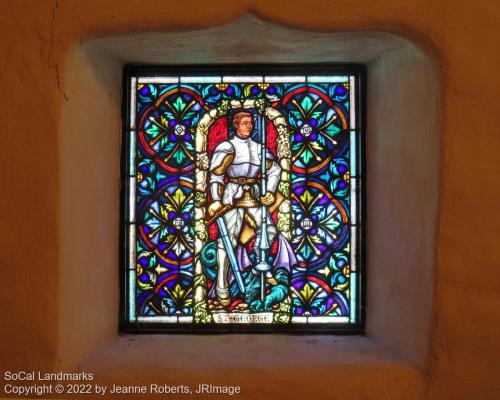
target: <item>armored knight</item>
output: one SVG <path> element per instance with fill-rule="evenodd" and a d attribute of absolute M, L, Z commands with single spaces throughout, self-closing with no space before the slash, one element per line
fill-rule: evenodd
<path fill-rule="evenodd" d="M 222 215 L 233 247 L 237 245 L 244 222 L 254 229 L 257 237 L 255 241 L 254 249 L 258 261 L 260 253 L 259 248 L 262 220 L 263 205 L 268 206 L 275 202 L 275 192 L 279 182 L 281 168 L 269 151 L 266 152 L 266 165 L 267 193 L 260 193 L 260 188 L 258 180 L 261 162 L 261 145 L 252 140 L 253 120 L 252 115 L 248 112 L 239 112 L 233 116 L 233 125 L 236 131 L 234 138 L 221 143 L 215 148 L 210 165 L 210 192 L 213 200 L 208 209 L 209 216 L 213 216 L 220 212 L 225 207 L 230 209 Z M 228 279 L 229 273 L 229 261 L 221 237 L 217 242 L 217 264 L 216 293 L 219 303 L 225 306 L 230 303 L 230 295 Z M 270 244 L 275 239 L 277 231 L 266 208 L 263 208 L 267 214 L 267 232 Z M 265 275 L 269 284 L 277 284 L 270 271 Z"/>

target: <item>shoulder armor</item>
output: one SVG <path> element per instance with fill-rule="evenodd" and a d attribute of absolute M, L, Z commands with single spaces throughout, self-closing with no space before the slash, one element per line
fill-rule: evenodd
<path fill-rule="evenodd" d="M 214 152 L 234 153 L 235 151 L 234 146 L 229 142 L 231 141 L 225 141 L 220 143 L 219 143 L 214 150 Z"/>

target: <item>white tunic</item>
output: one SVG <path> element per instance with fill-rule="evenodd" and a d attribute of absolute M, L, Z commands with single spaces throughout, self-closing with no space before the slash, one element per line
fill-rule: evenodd
<path fill-rule="evenodd" d="M 221 165 L 223 161 L 229 154 L 233 154 L 233 159 L 231 163 L 227 168 L 225 174 L 231 178 L 256 178 L 260 172 L 261 166 L 261 145 L 250 139 L 242 139 L 236 136 L 232 139 L 221 143 L 215 148 L 210 167 L 210 176 L 211 192 L 213 200 L 221 200 L 225 204 L 233 205 L 233 200 L 241 197 L 243 193 L 243 185 L 238 183 L 230 182 L 224 183 L 224 175 L 215 174 L 214 170 Z M 274 193 L 278 185 L 281 168 L 269 151 L 266 151 L 266 159 L 271 160 L 273 165 L 267 170 L 267 191 Z M 260 185 L 256 184 L 251 184 L 251 190 L 257 199 L 260 195 Z M 222 199 L 218 191 L 218 185 L 223 185 L 224 189 Z"/>

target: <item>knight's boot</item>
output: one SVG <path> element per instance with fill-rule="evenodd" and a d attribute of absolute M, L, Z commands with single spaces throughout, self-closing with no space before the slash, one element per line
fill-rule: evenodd
<path fill-rule="evenodd" d="M 218 301 L 221 305 L 226 307 L 227 306 L 230 304 L 229 291 L 229 289 L 227 288 L 221 288 L 218 286 L 216 286 L 216 292 Z"/>
<path fill-rule="evenodd" d="M 230 294 L 228 282 L 229 264 L 226 253 L 219 238 L 218 245 L 218 251 L 217 256 L 218 266 L 216 286 L 216 292 L 217 298 L 219 302 L 222 306 L 228 306 L 230 303 Z"/>

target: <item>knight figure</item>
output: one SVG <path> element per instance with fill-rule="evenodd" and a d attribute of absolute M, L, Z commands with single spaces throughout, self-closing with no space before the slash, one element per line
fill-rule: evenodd
<path fill-rule="evenodd" d="M 266 158 L 265 164 L 267 193 L 261 193 L 260 177 L 262 146 L 251 138 L 254 124 L 251 112 L 242 111 L 235 114 L 233 118 L 233 125 L 235 129 L 235 135 L 232 139 L 221 142 L 215 149 L 210 164 L 210 189 L 212 200 L 207 212 L 211 218 L 220 213 L 233 250 L 239 246 L 239 240 L 244 224 L 255 230 L 256 237 L 254 248 L 256 264 L 260 262 L 261 253 L 260 248 L 263 220 L 263 211 L 266 215 L 265 223 L 267 238 L 270 244 L 275 240 L 277 233 L 266 206 L 272 205 L 275 201 L 275 193 L 280 179 L 281 167 L 269 151 L 265 150 Z M 217 299 L 221 305 L 226 306 L 230 303 L 230 290 L 229 286 L 230 262 L 226 245 L 220 236 L 217 241 L 217 273 L 215 287 Z M 269 285 L 276 285 L 277 281 L 270 270 L 265 273 L 266 280 Z M 258 275 L 258 271 L 252 269 L 253 274 Z"/>

